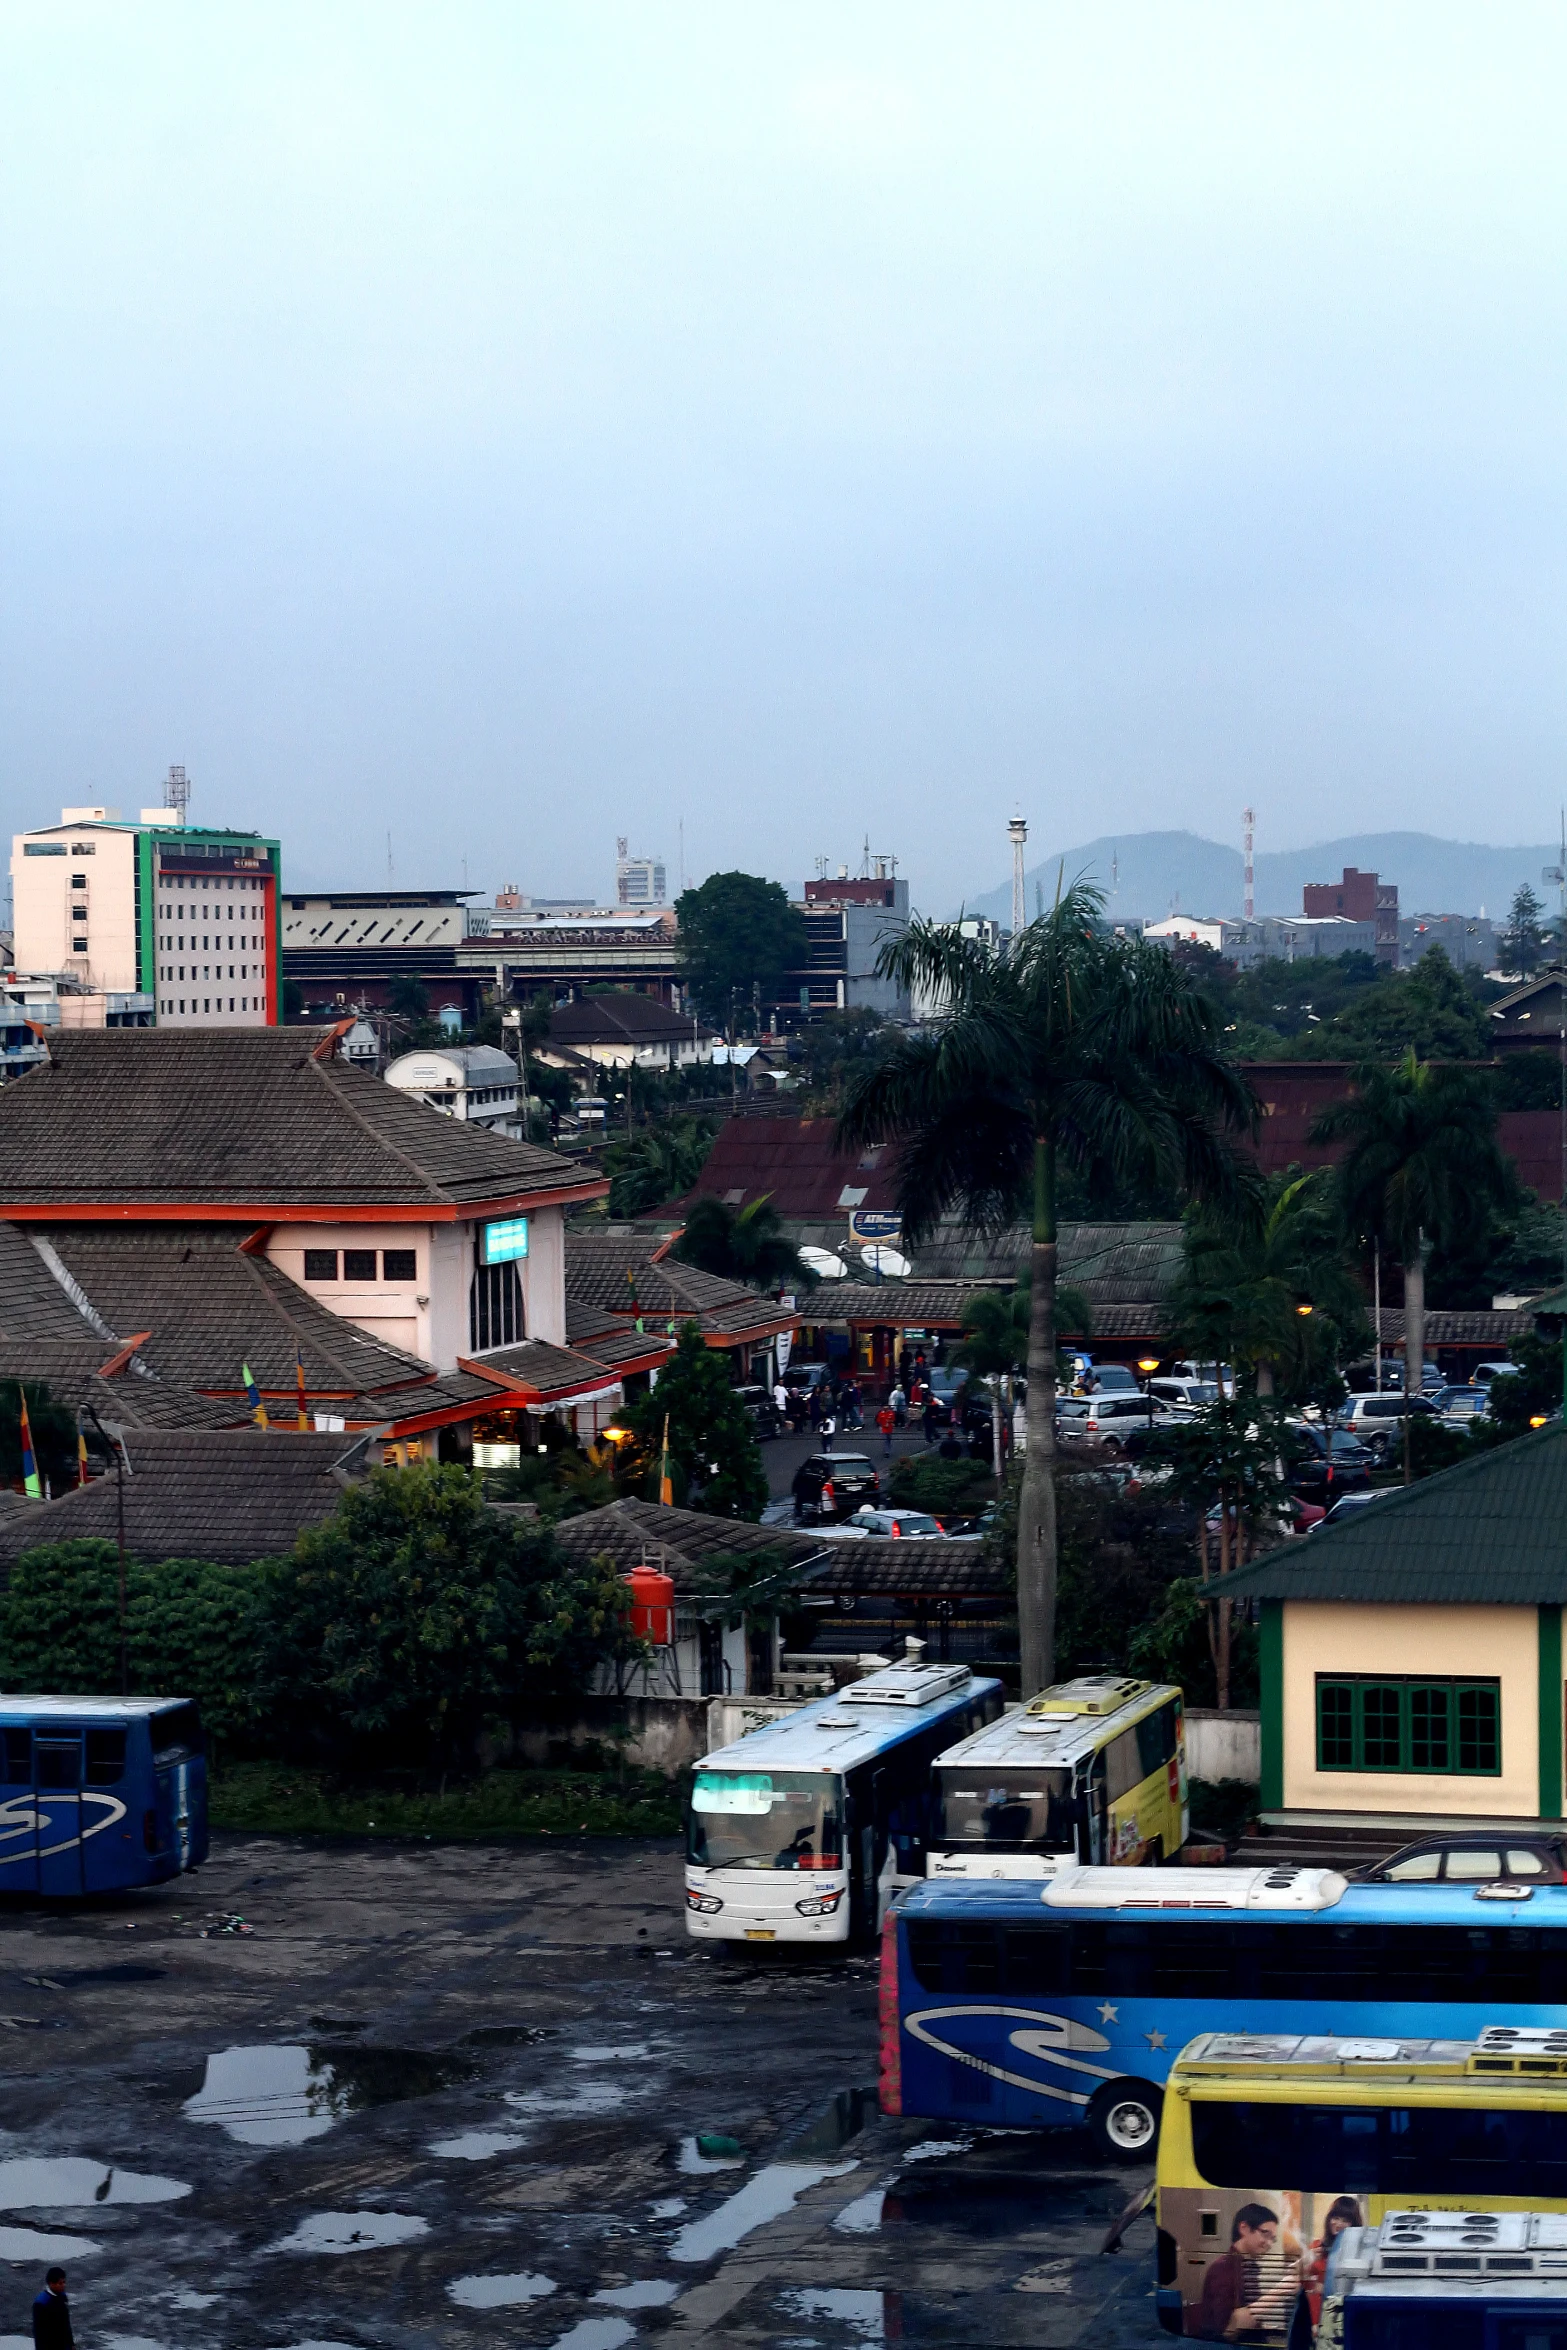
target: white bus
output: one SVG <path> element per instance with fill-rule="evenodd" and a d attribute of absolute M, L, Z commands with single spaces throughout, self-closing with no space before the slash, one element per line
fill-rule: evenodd
<path fill-rule="evenodd" d="M 1001 1713 L 1001 1683 L 974 1677 L 966 1667 L 911 1660 L 873 1673 L 704 1757 L 696 1767 L 688 1813 L 686 1907 L 688 1931 L 697 1938 L 743 1942 L 861 1943 L 872 1939 L 896 1893 L 923 1878 L 932 1811 L 932 1764 L 942 1751 Z"/>
<path fill-rule="evenodd" d="M 1189 1818 L 1182 1696 L 1179 1688 L 1109 1675 L 1089 1675 L 1051 1687 L 943 1754 L 936 1774 L 937 1811 L 929 1846 L 928 1873 L 932 1878 L 1048 1877 L 1073 1862 L 1123 1866 L 1174 1860 L 1187 1838 Z"/>

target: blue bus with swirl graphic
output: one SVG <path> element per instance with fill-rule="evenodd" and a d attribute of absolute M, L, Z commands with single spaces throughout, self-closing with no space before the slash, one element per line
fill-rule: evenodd
<path fill-rule="evenodd" d="M 201 1864 L 208 1852 L 205 1744 L 196 1705 L 184 1699 L 0 1695 L 0 1893 L 78 1898 L 161 1883 Z"/>
<path fill-rule="evenodd" d="M 885 2111 L 1012 2129 L 1085 2125 L 1106 2158 L 1133 2162 L 1152 2155 L 1167 2072 L 1181 2048 L 1204 2032 L 1467 2039 L 1498 2023 L 1567 2029 L 1567 1886 L 1499 1881 L 1472 1884 L 1358 1884 L 1321 1867 L 1119 1869 L 1073 1864 L 1048 1881 L 928 1882 L 907 1893 L 883 1924 L 881 2001 L 881 2097 Z"/>

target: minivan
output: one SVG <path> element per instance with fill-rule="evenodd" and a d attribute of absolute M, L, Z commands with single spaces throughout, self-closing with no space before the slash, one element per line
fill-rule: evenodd
<path fill-rule="evenodd" d="M 1424 1395 L 1407 1398 L 1399 1393 L 1359 1394 L 1348 1396 L 1336 1415 L 1337 1425 L 1350 1431 L 1375 1452 L 1385 1454 L 1402 1441 L 1402 1423 L 1407 1413 L 1419 1416 L 1436 1416 L 1438 1406 Z"/>

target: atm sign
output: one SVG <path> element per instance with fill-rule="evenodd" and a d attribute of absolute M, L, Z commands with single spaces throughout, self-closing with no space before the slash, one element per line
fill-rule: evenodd
<path fill-rule="evenodd" d="M 525 1216 L 489 1222 L 482 1227 L 481 1246 L 481 1262 L 487 1266 L 524 1259 L 528 1256 L 528 1220 Z"/>

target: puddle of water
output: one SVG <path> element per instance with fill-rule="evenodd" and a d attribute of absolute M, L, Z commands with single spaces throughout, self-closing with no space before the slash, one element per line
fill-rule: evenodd
<path fill-rule="evenodd" d="M 493 2132 L 470 2132 L 432 2143 L 429 2150 L 436 2157 L 471 2161 L 485 2160 L 527 2145 L 530 2140 L 525 2133 L 497 2131 Z"/>
<path fill-rule="evenodd" d="M 829 2319 L 844 2325 L 861 2342 L 879 2342 L 885 2338 L 885 2309 L 883 2293 L 879 2290 L 820 2288 L 793 2288 L 779 2295 L 779 2304 L 792 2315 L 807 2319 Z"/>
<path fill-rule="evenodd" d="M 677 2217 L 689 2208 L 687 2198 L 677 2196 L 654 2202 L 649 2208 L 649 2216 L 655 2219 L 666 2219 Z"/>
<path fill-rule="evenodd" d="M 46 2233 L 26 2228 L 0 2226 L 0 2260 L 19 2263 L 58 2262 L 68 2266 L 71 2260 L 98 2253 L 103 2248 L 92 2240 L 61 2233 Z"/>
<path fill-rule="evenodd" d="M 550 2350 L 622 2350 L 622 2346 L 635 2339 L 635 2328 L 629 2321 L 618 2318 L 587 2318 L 579 2322 L 550 2346 Z"/>
<path fill-rule="evenodd" d="M 123 2171 L 86 2158 L 60 2157 L 56 2158 L 22 2158 L 0 2161 L 0 2209 L 62 2208 L 100 2204 L 157 2203 L 179 2199 L 193 2192 L 189 2184 L 157 2175 Z"/>
<path fill-rule="evenodd" d="M 801 2134 L 789 2141 L 789 2154 L 808 2157 L 834 2154 L 847 2142 L 862 2132 L 867 2115 L 878 2111 L 878 2090 L 872 2087 L 840 2091 L 823 2113 Z"/>
<path fill-rule="evenodd" d="M 881 2221 L 884 2228 L 900 2224 L 925 2226 L 971 2239 L 1018 2241 L 1045 2234 L 1058 2225 L 1062 2216 L 1060 2204 L 982 2180 L 947 2179 L 888 2190 Z"/>
<path fill-rule="evenodd" d="M 274 2252 L 343 2254 L 411 2241 L 429 2232 L 429 2221 L 415 2215 L 393 2212 L 362 2211 L 350 2213 L 330 2212 L 307 2215 L 292 2235 L 269 2247 Z"/>
<path fill-rule="evenodd" d="M 255 2145 L 295 2145 L 325 2133 L 347 2112 L 434 2093 L 473 2076 L 474 2067 L 467 2060 L 420 2051 L 331 2044 L 317 2047 L 283 2044 L 231 2048 L 208 2056 L 203 2088 L 182 2108 L 189 2120 L 220 2125 L 238 2142 Z"/>
<path fill-rule="evenodd" d="M 670 2248 L 670 2258 L 684 2262 L 705 2262 L 734 2247 L 757 2228 L 784 2216 L 803 2192 L 831 2178 L 842 2176 L 859 2166 L 853 2161 L 834 2165 L 782 2162 L 766 2165 L 714 2211 L 680 2229 Z"/>
<path fill-rule="evenodd" d="M 650 2279 L 616 2288 L 603 2288 L 591 2295 L 594 2302 L 627 2309 L 666 2306 L 681 2289 L 675 2281 Z"/>
<path fill-rule="evenodd" d="M 204 2294 L 186 2288 L 175 2296 L 173 2302 L 175 2308 L 188 2311 L 197 2311 L 216 2304 L 222 2298 L 215 2294 Z"/>
<path fill-rule="evenodd" d="M 626 2103 L 627 2091 L 611 2081 L 585 2079 L 558 2095 L 547 2091 L 506 2092 L 505 2103 L 528 2115 L 567 2118 L 610 2113 Z"/>
<path fill-rule="evenodd" d="M 542 2274 L 522 2272 L 508 2275 L 470 2275 L 450 2282 L 447 2287 L 448 2296 L 461 2307 L 477 2309 L 518 2306 L 553 2294 L 557 2289 L 555 2282 Z"/>
<path fill-rule="evenodd" d="M 836 2231 L 848 2233 L 874 2233 L 881 2227 L 886 2194 L 884 2189 L 879 2188 L 869 2191 L 853 2200 L 837 2214 L 832 2224 Z"/>
<path fill-rule="evenodd" d="M 476 2047 L 506 2047 L 533 2044 L 548 2036 L 547 2028 L 528 2025 L 502 2025 L 476 2028 L 465 2035 L 461 2045 Z"/>
<path fill-rule="evenodd" d="M 693 2135 L 682 2138 L 675 2168 L 684 2175 L 697 2176 L 729 2171 L 744 2167 L 744 2155 L 716 2157 L 701 2154 L 697 2137 Z"/>
<path fill-rule="evenodd" d="M 970 2151 L 974 2143 L 973 2138 L 967 2136 L 944 2140 L 928 2140 L 908 2149 L 901 2158 L 905 2167 L 917 2163 L 962 2154 Z"/>
<path fill-rule="evenodd" d="M 165 2345 L 149 2337 L 112 2335 L 104 2338 L 102 2350 L 165 2350 Z"/>
<path fill-rule="evenodd" d="M 632 2062 L 647 2058 L 651 2053 L 651 2046 L 648 2042 L 621 2046 L 601 2045 L 577 2046 L 570 2051 L 575 2061 L 582 2063 L 621 2061 Z"/>

